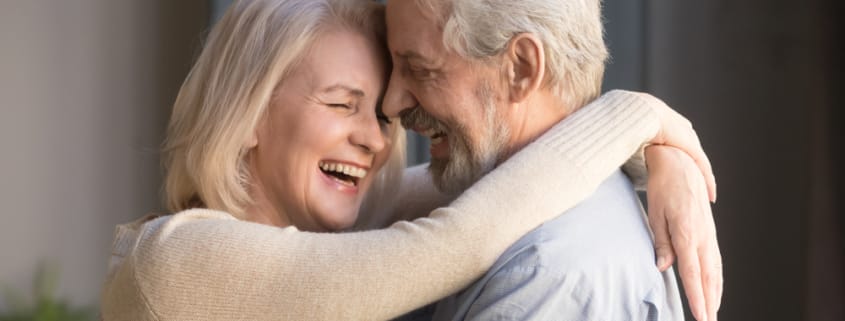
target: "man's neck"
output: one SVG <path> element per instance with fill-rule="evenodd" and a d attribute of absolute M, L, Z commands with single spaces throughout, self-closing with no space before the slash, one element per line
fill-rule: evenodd
<path fill-rule="evenodd" d="M 529 144 L 541 136 L 555 125 L 567 117 L 570 113 L 569 108 L 562 106 L 558 99 L 550 95 L 538 95 L 516 106 L 511 106 L 510 111 L 512 114 L 507 116 L 509 120 L 508 124 L 511 130 L 511 136 L 508 149 L 510 151 L 503 161 Z"/>

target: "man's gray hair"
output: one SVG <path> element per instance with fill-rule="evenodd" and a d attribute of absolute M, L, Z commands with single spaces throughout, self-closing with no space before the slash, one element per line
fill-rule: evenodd
<path fill-rule="evenodd" d="M 567 108 L 576 109 L 597 97 L 600 93 L 605 61 L 609 55 L 604 42 L 600 0 L 416 0 L 422 9 L 431 9 L 443 30 L 443 39 L 445 46 L 466 58 L 481 59 L 497 55 L 503 51 L 514 36 L 523 33 L 531 33 L 539 37 L 545 47 L 546 75 L 546 85 L 551 87 Z"/>

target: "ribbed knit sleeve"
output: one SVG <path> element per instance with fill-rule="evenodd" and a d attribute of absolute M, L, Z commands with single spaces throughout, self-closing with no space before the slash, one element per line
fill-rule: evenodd
<path fill-rule="evenodd" d="M 139 230 L 123 261 L 116 263 L 103 293 L 103 318 L 109 320 L 381 320 L 397 316 L 459 290 L 483 274 L 506 248 L 527 232 L 572 207 L 592 193 L 604 179 L 656 133 L 659 120 L 647 102 L 638 94 L 611 92 L 572 115 L 488 174 L 448 206 L 434 210 L 428 217 L 395 223 L 386 229 L 339 234 L 302 232 L 293 227 L 279 228 L 236 220 L 228 214 L 209 210 L 191 210 L 146 223 Z"/>

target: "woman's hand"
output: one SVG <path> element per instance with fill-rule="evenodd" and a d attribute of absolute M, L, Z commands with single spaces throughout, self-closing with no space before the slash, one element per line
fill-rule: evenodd
<path fill-rule="evenodd" d="M 722 260 L 716 237 L 715 226 L 709 202 L 707 184 L 701 174 L 704 169 L 701 162 L 695 161 L 684 151 L 670 146 L 650 145 L 645 151 L 649 174 L 647 189 L 649 223 L 654 233 L 659 270 L 664 271 L 672 265 L 676 253 L 678 258 L 678 268 L 692 313 L 697 320 L 715 320 L 721 301 L 723 283 L 722 272 Z M 680 136 L 664 136 L 663 143 L 675 139 L 681 139 L 686 143 L 694 142 L 698 147 L 695 135 L 690 138 L 687 133 Z M 701 152 L 701 159 L 706 161 L 706 156 Z"/>
<path fill-rule="evenodd" d="M 710 202 L 715 202 L 717 197 L 715 176 L 714 176 L 710 162 L 702 147 L 697 134 L 693 128 L 691 122 L 668 106 L 661 100 L 649 94 L 643 93 L 637 93 L 652 103 L 648 104 L 653 107 L 658 115 L 661 125 L 659 130 L 655 137 L 650 141 L 651 144 L 672 146 L 682 150 L 694 160 L 703 175 L 707 188 L 708 195 Z"/>

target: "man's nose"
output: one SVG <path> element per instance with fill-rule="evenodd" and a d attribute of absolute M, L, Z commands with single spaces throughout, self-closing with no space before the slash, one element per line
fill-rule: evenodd
<path fill-rule="evenodd" d="M 395 117 L 399 117 L 401 112 L 404 110 L 417 107 L 418 102 L 411 92 L 408 89 L 406 85 L 405 80 L 398 70 L 400 68 L 394 68 L 391 74 L 384 100 L 382 108 L 385 115 L 392 118 Z"/>

